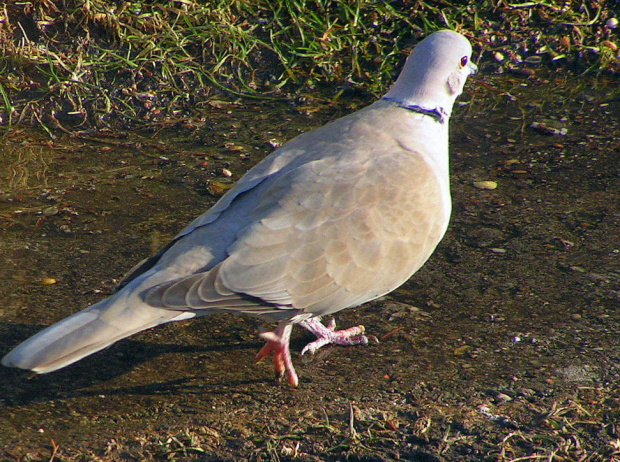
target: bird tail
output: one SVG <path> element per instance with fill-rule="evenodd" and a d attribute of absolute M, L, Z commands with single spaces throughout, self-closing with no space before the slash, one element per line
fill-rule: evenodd
<path fill-rule="evenodd" d="M 23 342 L 5 356 L 1 362 L 3 366 L 25 369 L 41 374 L 51 372 L 69 365 L 114 343 L 137 332 L 168 322 L 194 317 L 197 313 L 162 309 L 149 306 L 141 300 L 136 290 L 126 286 L 123 290 L 45 329 Z"/>

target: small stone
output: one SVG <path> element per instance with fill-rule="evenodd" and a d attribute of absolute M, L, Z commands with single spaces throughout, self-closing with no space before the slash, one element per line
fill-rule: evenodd
<path fill-rule="evenodd" d="M 47 217 L 55 215 L 59 213 L 59 212 L 58 208 L 54 206 L 51 206 L 46 208 L 40 213 L 44 216 Z"/>
<path fill-rule="evenodd" d="M 523 388 L 520 390 L 520 394 L 527 397 L 536 395 L 536 391 L 532 389 L 528 388 Z"/>
<path fill-rule="evenodd" d="M 500 392 L 498 393 L 497 393 L 495 397 L 498 402 L 505 402 L 512 401 L 513 398 L 506 394 Z"/>
<path fill-rule="evenodd" d="M 547 135 L 558 136 L 564 136 L 568 133 L 568 129 L 565 127 L 559 127 L 553 126 L 547 123 L 541 122 L 533 122 L 530 126 L 530 128 L 534 129 L 542 133 Z"/>
<path fill-rule="evenodd" d="M 454 350 L 453 354 L 459 356 L 465 355 L 471 348 L 471 346 L 467 345 L 463 345 L 459 347 L 458 347 Z"/>
<path fill-rule="evenodd" d="M 582 315 L 578 313 L 575 313 L 571 315 L 571 319 L 574 321 L 580 321 L 582 319 Z"/>
<path fill-rule="evenodd" d="M 542 57 L 540 56 L 528 56 L 524 61 L 525 63 L 532 64 L 540 64 L 542 61 Z"/>
<path fill-rule="evenodd" d="M 479 189 L 493 190 L 497 188 L 498 184 L 494 181 L 475 181 L 474 183 L 473 181 L 473 186 Z"/>
<path fill-rule="evenodd" d="M 613 17 L 607 20 L 605 24 L 607 28 L 613 29 L 617 28 L 619 22 L 617 18 Z"/>

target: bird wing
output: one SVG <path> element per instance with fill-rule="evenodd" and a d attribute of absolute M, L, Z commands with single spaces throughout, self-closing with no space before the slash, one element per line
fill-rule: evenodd
<path fill-rule="evenodd" d="M 306 148 L 306 160 L 279 174 L 275 180 L 252 191 L 253 203 L 251 209 L 245 208 L 247 225 L 239 229 L 226 250 L 226 257 L 207 270 L 161 284 L 149 291 L 146 302 L 154 306 L 185 310 L 221 309 L 258 314 L 274 319 L 289 318 L 297 314 L 322 315 L 360 304 L 390 291 L 402 283 L 424 263 L 444 233 L 447 219 L 439 179 L 422 155 L 405 147 L 382 131 L 362 122 L 364 135 L 360 139 L 358 122 L 335 141 L 327 133 L 315 139 L 315 144 Z M 231 199 L 227 209 L 221 210 L 223 220 L 234 221 L 235 203 Z M 209 231 L 208 220 L 202 220 L 188 232 L 194 235 Z M 312 150 L 322 153 L 313 157 Z"/>

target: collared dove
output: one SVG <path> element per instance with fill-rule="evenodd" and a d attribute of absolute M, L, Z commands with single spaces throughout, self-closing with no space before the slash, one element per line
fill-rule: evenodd
<path fill-rule="evenodd" d="M 277 324 L 276 330 L 260 334 L 267 343 L 258 354 L 259 360 L 273 353 L 276 372 L 296 386 L 299 381 L 291 360 L 289 340 L 293 324 L 300 324 L 318 337 L 301 352 L 313 352 L 329 342 L 344 345 L 368 344 L 363 326 L 337 331 L 333 322 L 324 327 L 319 318 L 375 299 L 399 287 L 427 261 L 447 229 L 451 208 L 448 169 L 448 121 L 456 98 L 461 93 L 467 77 L 475 72 L 469 40 L 457 33 L 443 29 L 427 37 L 413 50 L 395 84 L 382 99 L 361 110 L 293 139 L 254 167 L 208 211 L 193 221 L 163 250 L 134 269 L 111 296 L 55 324 L 23 342 L 3 358 L 2 364 L 43 374 L 65 367 L 130 335 L 161 324 L 222 311 L 250 314 Z"/>

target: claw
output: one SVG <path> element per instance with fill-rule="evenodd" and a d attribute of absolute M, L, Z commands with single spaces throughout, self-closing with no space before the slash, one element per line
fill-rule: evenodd
<path fill-rule="evenodd" d="M 364 335 L 365 329 L 363 325 L 355 326 L 347 329 L 339 330 L 335 330 L 336 326 L 334 319 L 331 319 L 327 326 L 323 325 L 318 318 L 312 318 L 300 322 L 301 325 L 315 335 L 318 338 L 304 347 L 301 354 L 309 353 L 314 354 L 322 347 L 328 344 L 334 344 L 347 346 L 354 345 L 366 345 L 371 341 L 378 344 L 378 339 L 374 336 L 368 336 Z"/>
<path fill-rule="evenodd" d="M 279 380 L 286 374 L 290 384 L 294 387 L 298 387 L 298 377 L 294 368 L 290 354 L 289 344 L 292 325 L 287 323 L 280 323 L 274 331 L 263 332 L 258 335 L 267 342 L 257 354 L 256 361 L 259 362 L 263 359 L 273 354 L 273 363 L 276 374 Z"/>
<path fill-rule="evenodd" d="M 293 387 L 297 387 L 299 381 L 291 359 L 289 344 L 293 324 L 282 322 L 272 331 L 260 332 L 259 337 L 267 342 L 257 354 L 255 361 L 259 362 L 272 354 L 274 367 L 278 379 L 287 376 L 289 382 Z M 301 354 L 314 353 L 327 344 L 348 345 L 366 345 L 370 342 L 379 343 L 378 339 L 371 335 L 364 335 L 365 330 L 364 326 L 360 325 L 341 330 L 336 330 L 336 324 L 333 319 L 325 326 L 316 318 L 312 318 L 298 323 L 315 335 L 317 339 L 304 347 Z"/>

